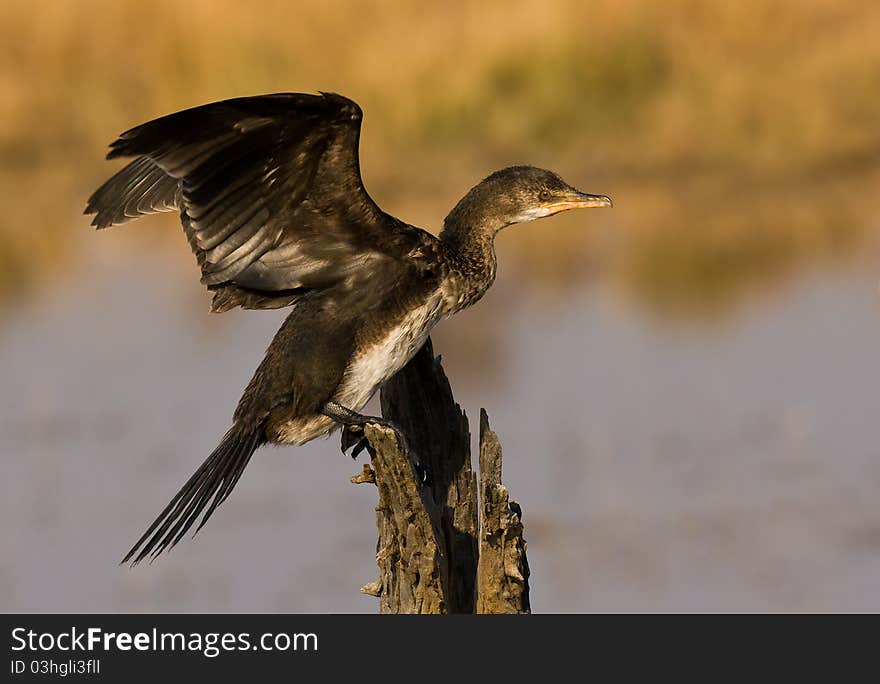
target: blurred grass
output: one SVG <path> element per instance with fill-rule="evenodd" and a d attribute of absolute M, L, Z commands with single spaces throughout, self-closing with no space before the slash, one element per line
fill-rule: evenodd
<path fill-rule="evenodd" d="M 115 168 L 101 160 L 106 146 L 119 131 L 153 117 L 207 101 L 260 92 L 334 90 L 355 98 L 364 107 L 363 168 L 368 187 L 385 209 L 433 230 L 467 187 L 497 166 L 521 161 L 554 168 L 585 190 L 612 194 L 617 205 L 613 212 L 511 231 L 509 250 L 550 286 L 601 272 L 653 312 L 711 315 L 808 264 L 854 254 L 876 236 L 880 102 L 880 5 L 866 0 L 752 0 L 748 3 L 684 0 L 445 2 L 330 2 L 314 3 L 208 1 L 6 0 L 0 14 L 0 298 L 19 297 L 61 271 L 90 237 L 81 210 L 88 193 Z M 596 225 L 610 223 L 620 237 L 614 249 L 597 257 Z M 133 240 L 155 240 L 158 232 L 127 229 Z"/>

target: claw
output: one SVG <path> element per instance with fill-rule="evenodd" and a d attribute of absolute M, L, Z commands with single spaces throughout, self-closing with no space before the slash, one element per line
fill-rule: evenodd
<path fill-rule="evenodd" d="M 371 447 L 368 440 L 364 434 L 364 430 L 362 425 L 347 425 L 342 428 L 341 441 L 341 449 L 344 454 L 351 448 L 351 457 L 354 461 L 365 449 L 370 451 Z"/>
<path fill-rule="evenodd" d="M 366 449 L 373 456 L 372 447 L 364 433 L 364 425 L 369 424 L 384 427 L 393 430 L 402 450 L 409 451 L 408 441 L 403 431 L 394 422 L 379 418 L 372 418 L 364 424 L 349 424 L 343 426 L 341 432 L 341 449 L 344 454 L 351 448 L 351 458 L 355 459 Z M 419 481 L 425 482 L 424 478 Z"/>
<path fill-rule="evenodd" d="M 355 444 L 351 454 L 352 459 L 356 460 L 360 453 L 365 449 L 370 453 L 371 459 L 373 455 L 371 450 L 371 446 L 368 439 L 364 436 Z"/>
<path fill-rule="evenodd" d="M 351 458 L 356 459 L 365 449 L 369 452 L 371 459 L 376 455 L 365 433 L 363 424 L 349 424 L 343 426 L 341 432 L 341 449 L 344 454 L 351 449 Z M 416 454 L 411 454 L 415 478 L 420 487 L 431 486 L 432 482 L 429 471 L 421 462 Z M 384 419 L 374 419 L 367 423 L 380 426 L 393 430 L 401 449 L 406 452 L 410 452 L 406 436 L 402 430 L 392 422 Z"/>
<path fill-rule="evenodd" d="M 429 471 L 419 460 L 415 460 L 413 464 L 416 479 L 420 486 L 431 486 L 432 484 Z"/>
<path fill-rule="evenodd" d="M 344 453 L 353 447 L 356 447 L 365 439 L 363 425 L 346 425 L 342 427 L 341 436 L 341 450 Z M 357 451 L 358 454 L 362 448 Z"/>

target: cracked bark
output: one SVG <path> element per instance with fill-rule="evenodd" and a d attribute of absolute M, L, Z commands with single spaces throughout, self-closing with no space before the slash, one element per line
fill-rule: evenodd
<path fill-rule="evenodd" d="M 481 410 L 480 441 L 481 485 L 471 465 L 469 421 L 454 399 L 451 388 L 429 339 L 415 357 L 385 385 L 381 393 L 382 415 L 397 424 L 406 436 L 407 445 L 400 444 L 393 430 L 377 426 L 367 426 L 366 433 L 371 445 L 372 467 L 365 465 L 362 473 L 352 478 L 354 483 L 374 483 L 378 488 L 377 523 L 379 538 L 377 548 L 378 580 L 362 587 L 362 591 L 380 598 L 380 613 L 529 613 L 528 588 L 529 573 L 519 505 L 508 500 L 507 490 L 501 484 L 501 449 L 497 436 L 489 429 L 487 413 Z M 428 475 L 428 484 L 419 483 L 414 465 L 417 458 Z"/>

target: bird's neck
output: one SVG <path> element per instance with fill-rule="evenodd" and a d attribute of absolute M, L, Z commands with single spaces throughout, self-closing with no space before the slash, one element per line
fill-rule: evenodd
<path fill-rule="evenodd" d="M 440 235 L 449 269 L 446 286 L 450 291 L 453 311 L 456 311 L 471 305 L 480 299 L 494 282 L 497 264 L 494 242 L 495 235 L 498 229 L 489 223 L 477 221 L 473 223 L 451 220 L 451 215 L 445 221 L 444 228 Z"/>

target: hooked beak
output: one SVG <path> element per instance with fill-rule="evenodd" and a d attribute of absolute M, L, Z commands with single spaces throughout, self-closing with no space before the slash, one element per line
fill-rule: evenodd
<path fill-rule="evenodd" d="M 546 206 L 553 213 L 575 209 L 601 207 L 612 207 L 613 205 L 611 198 L 605 195 L 596 195 L 584 193 L 574 190 L 561 199 Z"/>

